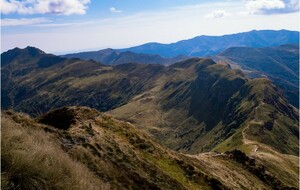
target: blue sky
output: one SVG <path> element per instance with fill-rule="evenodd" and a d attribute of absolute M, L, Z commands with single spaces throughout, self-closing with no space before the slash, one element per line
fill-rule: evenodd
<path fill-rule="evenodd" d="M 196 0 L 0 0 L 1 6 L 1 52 L 17 47 L 35 46 L 47 52 L 57 54 L 82 51 L 95 50 L 111 47 L 112 48 L 123 48 L 150 42 L 154 42 L 169 43 L 184 39 L 188 39 L 200 35 L 220 35 L 247 31 L 255 29 L 276 29 L 299 30 L 299 0 L 293 0 L 202 0 L 204 1 Z"/>

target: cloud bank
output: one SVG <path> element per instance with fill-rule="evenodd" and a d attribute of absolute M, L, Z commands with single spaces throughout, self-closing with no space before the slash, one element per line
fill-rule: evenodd
<path fill-rule="evenodd" d="M 246 0 L 246 6 L 249 13 L 250 14 L 283 14 L 287 13 L 298 12 L 299 10 L 299 0 Z"/>
<path fill-rule="evenodd" d="M 85 14 L 88 7 L 87 6 L 90 2 L 90 0 L 25 0 L 21 1 L 13 0 L 0 0 L 1 8 L 1 13 L 4 14 L 18 13 L 19 14 L 53 14 L 64 15 L 81 14 Z"/>

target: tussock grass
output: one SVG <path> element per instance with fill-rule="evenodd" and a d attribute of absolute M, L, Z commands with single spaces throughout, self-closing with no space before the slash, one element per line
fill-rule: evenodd
<path fill-rule="evenodd" d="M 100 181 L 83 165 L 74 161 L 49 137 L 41 130 L 35 129 L 27 125 L 17 124 L 2 113 L 1 130 L 2 134 L 1 139 L 2 148 L 1 153 L 1 189 L 7 190 L 10 189 L 35 190 L 41 189 L 45 190 L 50 189 L 57 189 L 61 190 L 68 189 L 109 189 L 109 185 Z"/>

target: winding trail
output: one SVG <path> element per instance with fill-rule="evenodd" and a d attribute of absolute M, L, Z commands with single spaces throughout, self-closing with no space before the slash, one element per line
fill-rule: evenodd
<path fill-rule="evenodd" d="M 242 139 L 244 144 L 247 145 L 253 145 L 252 152 L 252 154 L 254 154 L 258 151 L 259 147 L 258 143 L 254 141 L 248 139 L 247 137 L 246 130 L 248 130 L 251 124 L 254 124 L 263 125 L 263 122 L 258 120 L 257 115 L 257 111 L 259 108 L 259 107 L 264 105 L 265 103 L 263 102 L 260 104 L 256 107 L 255 106 L 254 113 L 254 119 L 250 121 L 248 125 L 242 130 Z"/>

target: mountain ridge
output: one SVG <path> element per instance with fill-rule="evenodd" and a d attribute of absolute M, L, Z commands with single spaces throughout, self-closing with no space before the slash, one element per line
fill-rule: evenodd
<path fill-rule="evenodd" d="M 205 56 L 214 55 L 230 47 L 237 46 L 259 47 L 274 46 L 291 43 L 299 43 L 299 31 L 277 30 L 254 30 L 247 32 L 243 32 L 235 34 L 231 34 L 220 36 L 210 36 L 204 35 L 196 37 L 186 40 L 179 41 L 174 43 L 167 44 L 153 43 L 148 43 L 143 45 L 122 49 L 120 50 L 125 51 L 129 50 L 137 53 L 158 54 L 165 57 L 172 57 L 181 54 L 189 56 Z"/>
<path fill-rule="evenodd" d="M 162 57 L 158 54 L 154 55 L 140 53 L 136 53 L 129 51 L 121 51 L 108 48 L 109 49 L 105 49 L 97 51 L 85 52 L 77 53 L 62 55 L 62 57 L 67 58 L 79 58 L 84 60 L 88 60 L 92 59 L 92 60 L 100 62 L 104 64 L 110 65 L 114 65 L 128 63 L 132 62 L 148 64 L 156 64 L 169 65 L 182 60 L 190 58 L 188 56 L 180 55 L 170 58 L 166 58 Z"/>

